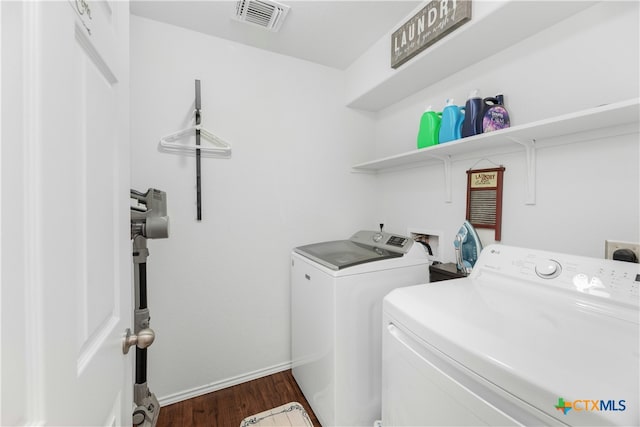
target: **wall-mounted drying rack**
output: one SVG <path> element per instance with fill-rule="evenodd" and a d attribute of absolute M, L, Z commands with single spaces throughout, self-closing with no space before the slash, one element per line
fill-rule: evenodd
<path fill-rule="evenodd" d="M 231 145 L 223 139 L 202 127 L 201 122 L 201 97 L 200 80 L 195 80 L 195 126 L 190 127 L 162 137 L 159 142 L 159 150 L 165 152 L 192 155 L 196 156 L 197 221 L 202 220 L 201 205 L 201 157 L 218 158 L 222 158 L 227 159 L 231 157 Z M 195 144 L 188 144 L 175 142 L 189 135 L 194 135 L 195 132 Z M 210 142 L 214 146 L 206 145 L 201 145 L 201 137 Z"/>

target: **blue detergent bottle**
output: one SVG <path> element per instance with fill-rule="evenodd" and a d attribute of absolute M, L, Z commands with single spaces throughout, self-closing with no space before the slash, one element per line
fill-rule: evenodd
<path fill-rule="evenodd" d="M 477 89 L 472 91 L 465 105 L 465 118 L 462 127 L 462 138 L 467 137 L 483 133 L 483 118 L 484 106 L 483 99 L 479 96 L 479 92 Z"/>
<path fill-rule="evenodd" d="M 460 139 L 461 137 L 462 124 L 465 117 L 465 107 L 460 107 L 454 104 L 452 99 L 447 99 L 446 107 L 443 109 L 439 137 L 439 143 L 442 143 Z"/>

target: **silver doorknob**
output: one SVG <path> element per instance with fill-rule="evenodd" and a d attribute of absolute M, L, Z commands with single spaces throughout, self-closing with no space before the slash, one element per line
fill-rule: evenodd
<path fill-rule="evenodd" d="M 123 339 L 123 344 L 122 346 L 123 354 L 127 354 L 131 346 L 136 346 L 141 349 L 144 349 L 148 347 L 153 343 L 155 338 L 155 334 L 153 330 L 149 328 L 144 329 L 140 330 L 137 335 L 132 334 L 131 330 L 128 327 L 126 330 L 126 335 Z"/>

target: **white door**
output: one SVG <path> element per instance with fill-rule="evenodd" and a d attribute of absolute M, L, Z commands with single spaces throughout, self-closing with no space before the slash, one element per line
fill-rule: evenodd
<path fill-rule="evenodd" d="M 1 205 L 2 209 L 1 380 L 1 425 L 131 425 L 132 401 L 132 351 L 126 357 L 121 350 L 123 331 L 131 325 L 132 296 L 131 251 L 129 236 L 129 144 L 128 139 L 129 5 L 121 1 L 64 0 L 35 2 L 0 2 L 2 54 L 2 98 Z"/>

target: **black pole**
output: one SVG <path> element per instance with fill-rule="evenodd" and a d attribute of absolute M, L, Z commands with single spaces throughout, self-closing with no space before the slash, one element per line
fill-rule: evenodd
<path fill-rule="evenodd" d="M 136 384 L 144 384 L 147 380 L 147 349 L 142 349 L 136 346 Z M 147 287 L 146 283 L 147 279 L 146 268 L 146 263 L 141 263 L 138 265 L 139 279 L 139 309 L 147 309 Z"/>
<path fill-rule="evenodd" d="M 147 349 L 141 349 L 137 347 L 136 348 L 136 384 L 142 384 L 146 383 L 147 379 Z"/>
<path fill-rule="evenodd" d="M 146 263 L 139 263 L 139 305 L 138 309 L 147 309 L 147 287 L 146 283 L 147 279 L 146 268 Z"/>

